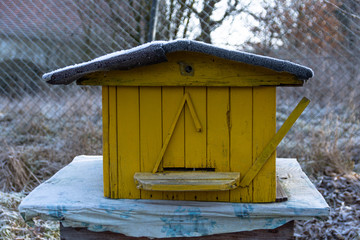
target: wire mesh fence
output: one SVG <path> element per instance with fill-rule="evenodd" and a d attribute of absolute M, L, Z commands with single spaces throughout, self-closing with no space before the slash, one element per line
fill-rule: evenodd
<path fill-rule="evenodd" d="M 65 0 L 61 1 L 51 0 L 1 0 L 0 8 L 0 134 L 2 142 L 23 141 L 12 137 L 20 131 L 30 133 L 35 130 L 53 132 L 86 128 L 88 121 L 101 128 L 101 95 L 99 87 L 57 86 L 49 86 L 41 80 L 41 75 L 48 71 L 89 60 L 107 53 L 130 48 L 152 40 L 168 40 L 180 38 L 194 39 L 222 46 L 290 60 L 313 68 L 315 75 L 303 88 L 278 88 L 278 123 L 284 120 L 298 100 L 304 95 L 311 99 L 312 103 L 279 148 L 279 155 L 301 157 L 305 151 L 314 151 L 313 146 L 321 136 L 351 156 L 355 161 L 359 161 L 360 130 L 359 123 L 360 83 L 359 69 L 360 57 L 360 0 L 307 0 L 303 1 L 289 0 L 260 0 L 256 1 L 238 0 L 159 0 L 155 1 L 135 0 L 128 1 L 116 0 Z M 322 148 L 336 147 L 326 145 Z M 42 121 L 47 123 L 39 126 Z"/>

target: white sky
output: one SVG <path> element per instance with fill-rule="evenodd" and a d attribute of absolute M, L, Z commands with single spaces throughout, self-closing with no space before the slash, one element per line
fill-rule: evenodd
<path fill-rule="evenodd" d="M 256 23 L 252 17 L 246 16 L 246 14 L 239 14 L 241 15 L 234 17 L 236 18 L 231 18 L 225 21 L 224 24 L 211 33 L 211 37 L 212 35 L 213 44 L 223 47 L 238 49 L 245 41 L 251 37 L 250 27 L 253 27 Z M 257 0 L 253 1 L 249 0 L 250 1 L 243 1 L 244 4 L 249 4 L 249 10 L 256 13 L 260 13 L 263 9 L 261 6 L 261 0 Z M 227 4 L 227 0 L 219 3 L 218 8 L 214 15 L 218 14 L 220 19 L 223 14 L 226 8 Z"/>

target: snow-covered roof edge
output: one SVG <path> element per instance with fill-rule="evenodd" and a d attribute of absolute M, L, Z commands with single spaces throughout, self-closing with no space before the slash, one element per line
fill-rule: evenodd
<path fill-rule="evenodd" d="M 288 61 L 249 53 L 240 51 L 225 49 L 201 42 L 190 40 L 175 40 L 173 41 L 156 41 L 144 44 L 134 48 L 127 50 L 120 51 L 105 55 L 87 62 L 73 65 L 50 72 L 43 75 L 43 79 L 52 84 L 68 84 L 76 80 L 89 73 L 101 71 L 120 70 L 126 70 L 142 66 L 155 64 L 167 61 L 166 54 L 171 52 L 184 51 L 197 52 L 211 55 L 225 59 L 263 67 L 280 72 L 287 72 L 294 75 L 301 80 L 307 80 L 313 76 L 313 72 L 310 68 Z"/>

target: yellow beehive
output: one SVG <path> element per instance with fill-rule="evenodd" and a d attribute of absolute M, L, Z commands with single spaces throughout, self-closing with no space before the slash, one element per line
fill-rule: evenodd
<path fill-rule="evenodd" d="M 167 42 L 155 42 L 133 49 L 112 54 L 86 63 L 45 74 L 44 78 L 51 84 L 66 84 L 76 80 L 79 85 L 102 85 L 103 103 L 103 152 L 104 196 L 112 198 L 196 200 L 201 201 L 251 202 L 274 202 L 276 197 L 275 148 L 305 107 L 308 101 L 303 100 L 276 135 L 276 86 L 301 86 L 308 78 L 312 77 L 312 71 L 305 67 L 289 62 L 236 51 L 231 51 L 194 41 L 179 40 Z"/>

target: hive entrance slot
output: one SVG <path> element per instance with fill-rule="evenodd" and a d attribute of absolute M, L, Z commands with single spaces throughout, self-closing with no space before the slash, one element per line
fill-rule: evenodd
<path fill-rule="evenodd" d="M 174 167 L 166 167 L 168 168 L 163 168 L 164 173 L 165 172 L 169 171 L 170 172 L 189 172 L 193 171 L 196 172 L 194 171 L 205 172 L 215 172 L 215 168 L 190 168 Z"/>

